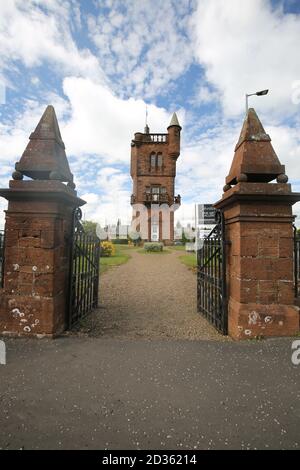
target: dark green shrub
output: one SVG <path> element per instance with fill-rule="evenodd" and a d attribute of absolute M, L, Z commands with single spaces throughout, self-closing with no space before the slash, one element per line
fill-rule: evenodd
<path fill-rule="evenodd" d="M 163 243 L 159 242 L 145 242 L 144 245 L 144 250 L 148 252 L 159 252 L 163 250 Z"/>

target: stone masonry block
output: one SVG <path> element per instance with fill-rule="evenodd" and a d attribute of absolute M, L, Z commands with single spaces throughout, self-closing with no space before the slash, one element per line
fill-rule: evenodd
<path fill-rule="evenodd" d="M 274 258 L 278 258 L 279 254 L 279 239 L 276 235 L 276 237 L 268 236 L 270 237 L 259 237 L 257 241 L 258 247 L 258 255 L 264 258 L 270 257 Z"/>

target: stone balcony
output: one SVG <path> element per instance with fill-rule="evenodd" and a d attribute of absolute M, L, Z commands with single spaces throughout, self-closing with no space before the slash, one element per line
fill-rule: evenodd
<path fill-rule="evenodd" d="M 170 198 L 168 194 L 169 193 L 160 194 L 156 194 L 146 193 L 147 192 L 143 193 L 143 198 L 142 203 L 149 205 L 150 204 L 163 204 L 165 203 L 170 205 L 175 204 L 181 204 L 181 197 L 182 196 L 178 195 L 173 198 Z M 131 194 L 131 204 L 133 204 L 137 203 L 137 199 L 135 195 Z"/>
<path fill-rule="evenodd" d="M 132 146 L 139 145 L 142 143 L 148 143 L 153 144 L 151 143 L 160 144 L 167 144 L 168 142 L 168 138 L 169 138 L 168 134 L 162 133 L 148 133 L 150 134 L 145 133 L 141 133 L 137 132 L 139 133 L 135 133 L 135 137 L 132 141 Z"/>

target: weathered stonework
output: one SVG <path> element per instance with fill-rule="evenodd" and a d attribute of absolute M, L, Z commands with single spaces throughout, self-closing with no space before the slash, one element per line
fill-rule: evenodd
<path fill-rule="evenodd" d="M 21 157 L 20 161 L 15 164 L 17 180 L 24 175 L 34 179 L 46 180 L 50 179 L 68 182 L 73 188 L 73 176 L 70 170 L 59 128 L 55 112 L 53 106 L 48 105 L 36 128 L 31 134 L 29 138 L 29 142 Z"/>
<path fill-rule="evenodd" d="M 146 205 L 148 212 L 148 224 L 146 240 L 151 240 L 151 203 L 156 204 L 151 194 L 151 188 L 164 188 L 164 193 L 160 193 L 157 204 L 166 204 L 171 207 L 174 204 L 180 205 L 180 196 L 175 197 L 174 193 L 174 189 L 176 173 L 176 161 L 180 154 L 180 134 L 181 128 L 178 122 L 176 114 L 174 112 L 167 134 L 150 134 L 147 125 L 144 133 L 136 133 L 131 144 L 131 175 L 133 182 L 133 191 L 131 199 L 132 205 L 137 204 Z M 164 236 L 162 228 L 162 218 L 160 213 L 159 220 L 159 241 L 163 241 L 166 245 L 172 243 L 174 239 L 174 213 L 170 212 L 170 236 L 167 240 Z M 155 165 L 151 165 L 151 155 L 158 159 Z M 133 219 L 139 214 L 134 214 Z"/>
<path fill-rule="evenodd" d="M 9 188 L 0 190 L 0 195 L 8 200 L 8 208 L 6 212 L 5 234 L 4 271 L 4 285 L 0 292 L 0 333 L 6 334 L 35 335 L 55 335 L 63 331 L 67 324 L 67 307 L 68 303 L 70 251 L 72 236 L 73 209 L 86 203 L 77 197 L 76 191 L 61 182 L 47 179 L 46 180 L 12 180 L 9 184 Z M 35 159 L 35 166 L 38 173 L 38 163 Z M 28 160 L 28 167 L 32 164 Z"/>
<path fill-rule="evenodd" d="M 300 199 L 300 193 L 292 193 L 290 183 L 269 183 L 270 175 L 276 175 L 276 164 L 280 169 L 280 163 L 276 155 L 274 167 L 269 166 L 267 172 L 261 171 L 263 165 L 254 163 L 264 159 L 265 146 L 258 147 L 255 139 L 250 139 L 243 150 L 244 158 L 242 164 L 252 171 L 250 182 L 240 182 L 225 192 L 221 200 L 216 203 L 215 207 L 223 211 L 225 220 L 225 235 L 227 244 L 227 276 L 229 335 L 236 339 L 252 338 L 260 336 L 288 336 L 296 334 L 299 330 L 299 309 L 294 304 L 293 255 L 293 222 L 292 205 Z M 240 174 L 238 159 L 235 154 L 232 176 Z M 251 114 L 250 123 L 255 127 L 251 120 L 257 118 Z M 244 124 L 243 135 L 248 132 Z M 249 114 L 245 121 L 249 124 Z M 267 145 L 271 146 L 269 138 Z M 241 146 L 237 146 L 238 152 Z"/>

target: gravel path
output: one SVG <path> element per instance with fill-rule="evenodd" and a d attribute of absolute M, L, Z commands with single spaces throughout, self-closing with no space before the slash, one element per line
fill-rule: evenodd
<path fill-rule="evenodd" d="M 144 254 L 134 250 L 130 251 L 132 257 L 126 264 L 112 268 L 101 277 L 100 284 L 100 308 L 91 315 L 81 325 L 80 330 L 95 336 L 124 339 L 129 338 L 158 339 L 183 339 L 196 340 L 200 339 L 219 340 L 225 340 L 196 310 L 196 277 L 194 273 L 181 263 L 178 257 L 183 253 L 174 251 L 169 254 Z"/>

